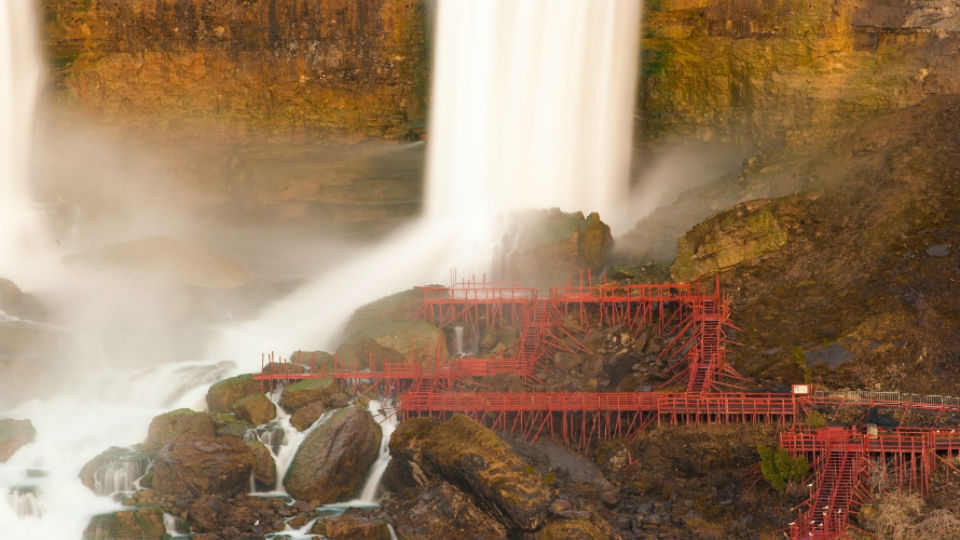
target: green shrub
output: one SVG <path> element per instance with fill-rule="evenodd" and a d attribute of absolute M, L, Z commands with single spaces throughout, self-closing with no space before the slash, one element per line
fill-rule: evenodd
<path fill-rule="evenodd" d="M 801 456 L 796 458 L 791 457 L 785 449 L 781 448 L 773 449 L 764 445 L 758 445 L 757 449 L 761 459 L 761 470 L 764 478 L 770 486 L 779 491 L 784 491 L 789 483 L 797 484 L 803 481 L 809 471 L 809 464 L 805 458 Z"/>

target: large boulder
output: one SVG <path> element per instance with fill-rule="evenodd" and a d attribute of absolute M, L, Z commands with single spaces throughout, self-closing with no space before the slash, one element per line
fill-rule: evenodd
<path fill-rule="evenodd" d="M 166 536 L 166 528 L 164 524 L 164 513 L 162 509 L 149 507 L 118 511 L 106 514 L 97 515 L 92 518 L 83 533 L 83 540 L 163 540 Z"/>
<path fill-rule="evenodd" d="M 140 449 L 133 448 L 111 447 L 89 461 L 83 466 L 79 474 L 82 483 L 98 495 L 106 495 L 120 491 L 131 491 L 135 488 L 134 483 L 146 472 L 150 461 L 148 455 Z"/>
<path fill-rule="evenodd" d="M 381 431 L 368 411 L 355 407 L 350 407 L 339 410 L 307 436 L 298 449 L 284 479 L 284 486 L 293 497 L 322 504 L 346 500 L 356 495 L 362 486 L 370 467 L 377 458 L 382 437 Z"/>
<path fill-rule="evenodd" d="M 432 367 L 439 353 L 440 358 L 446 358 L 448 354 L 445 335 L 442 330 L 429 322 L 417 320 L 387 322 L 362 329 L 349 338 L 347 342 L 338 349 L 337 356 L 346 363 L 357 361 L 362 366 L 368 364 L 371 357 L 377 365 L 385 361 L 410 361 Z M 387 351 L 373 347 L 365 340 L 372 340 Z"/>
<path fill-rule="evenodd" d="M 580 271 L 591 270 L 598 272 L 603 268 L 613 247 L 613 241 L 609 226 L 602 222 L 598 214 L 592 213 L 586 217 L 580 212 L 565 213 L 556 208 L 546 210 L 532 210 L 514 213 L 511 217 L 503 245 L 510 247 L 510 251 L 502 253 L 504 278 L 535 284 L 552 285 L 566 284 L 570 279 L 576 279 Z"/>
<path fill-rule="evenodd" d="M 247 396 L 236 403 L 233 408 L 236 416 L 240 419 L 254 425 L 263 425 L 276 417 L 276 406 L 264 394 L 256 393 Z"/>
<path fill-rule="evenodd" d="M 315 401 L 321 401 L 326 402 L 331 396 L 340 390 L 334 378 L 329 376 L 328 377 L 307 379 L 285 386 L 281 395 L 281 405 L 288 410 L 295 410 Z"/>
<path fill-rule="evenodd" d="M 365 369 L 369 367 L 372 359 L 375 366 L 382 366 L 384 362 L 392 362 L 397 363 L 408 361 L 403 354 L 394 349 L 382 345 L 373 338 L 357 335 L 353 335 L 336 350 L 336 358 L 342 365 L 351 368 Z"/>
<path fill-rule="evenodd" d="M 258 490 L 271 491 L 276 487 L 277 481 L 277 469 L 273 456 L 267 447 L 263 443 L 258 440 L 246 442 L 253 452 L 253 468 L 255 484 Z"/>
<path fill-rule="evenodd" d="M 24 445 L 31 443 L 35 439 L 36 431 L 30 420 L 20 420 L 5 418 L 0 420 L 0 462 L 5 462 Z"/>
<path fill-rule="evenodd" d="M 473 497 L 476 504 L 511 529 L 534 531 L 543 524 L 550 500 L 550 494 L 539 475 L 532 466 L 515 454 L 511 447 L 490 430 L 465 416 L 456 416 L 445 422 L 437 424 L 428 419 L 415 419 L 401 424 L 390 439 L 390 451 L 393 458 L 417 463 L 420 469 L 431 472 L 461 489 Z"/>
<path fill-rule="evenodd" d="M 253 379 L 252 375 L 246 374 L 233 377 L 217 382 L 210 387 L 205 398 L 210 413 L 230 413 L 238 402 L 248 396 L 261 393 L 260 383 Z"/>
<path fill-rule="evenodd" d="M 148 450 L 156 450 L 184 434 L 189 434 L 209 436 L 214 436 L 215 426 L 209 414 L 198 412 L 183 408 L 159 415 L 152 420 L 148 429 L 148 435 L 143 447 Z"/>
<path fill-rule="evenodd" d="M 181 436 L 161 449 L 156 458 L 153 473 L 153 487 L 162 494 L 193 498 L 206 494 L 229 497 L 244 493 L 248 490 L 250 477 L 254 466 L 254 451 L 241 440 L 231 437 L 217 437 L 189 434 Z"/>
<path fill-rule="evenodd" d="M 693 280 L 699 275 L 715 273 L 747 261 L 754 260 L 779 249 L 787 242 L 789 231 L 795 228 L 802 218 L 806 208 L 802 201 L 794 198 L 775 200 L 758 200 L 741 203 L 701 222 L 679 239 L 677 256 L 670 270 L 672 278 L 679 281 Z"/>
<path fill-rule="evenodd" d="M 325 412 L 327 408 L 325 403 L 321 401 L 314 401 L 294 411 L 289 420 L 292 426 L 301 431 L 303 431 L 308 428 Z"/>
<path fill-rule="evenodd" d="M 356 310 L 348 321 L 343 331 L 343 335 L 351 336 L 365 329 L 386 323 L 409 320 L 412 315 L 422 303 L 423 291 L 414 288 L 385 297 L 360 307 Z"/>
<path fill-rule="evenodd" d="M 408 490 L 390 498 L 383 503 L 391 519 L 398 536 L 409 540 L 445 538 L 450 539 L 474 539 L 481 538 L 490 540 L 507 538 L 507 529 L 490 515 L 478 508 L 471 497 L 448 483 L 441 480 L 421 488 Z"/>

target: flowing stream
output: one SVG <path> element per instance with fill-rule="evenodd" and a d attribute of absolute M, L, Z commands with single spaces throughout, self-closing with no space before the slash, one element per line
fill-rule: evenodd
<path fill-rule="evenodd" d="M 254 320 L 222 328 L 200 360 L 141 369 L 78 365 L 69 389 L 50 399 L 32 399 L 0 411 L 0 417 L 29 418 L 37 429 L 37 438 L 0 466 L 0 536 L 12 538 L 77 538 L 93 514 L 120 508 L 111 496 L 93 494 L 77 478 L 82 465 L 112 445 L 127 446 L 144 441 L 151 418 L 180 406 L 204 411 L 204 394 L 211 383 L 228 376 L 258 369 L 260 351 L 333 349 L 340 329 L 355 307 L 413 285 L 444 281 L 453 266 L 469 272 L 486 272 L 496 251 L 502 214 L 520 208 L 557 206 L 567 211 L 599 211 L 606 221 L 616 220 L 628 188 L 640 7 L 639 0 L 442 0 L 437 3 L 424 217 L 374 247 L 328 270 L 308 284 L 262 311 Z M 43 217 L 31 199 L 28 164 L 35 103 L 43 69 L 35 30 L 39 25 L 30 0 L 0 1 L 0 277 L 10 277 L 27 290 L 50 285 L 50 276 L 61 276 L 60 254 L 45 239 Z M 386 446 L 396 421 L 383 416 L 380 403 L 371 402 L 371 410 L 385 433 L 380 455 L 360 498 L 347 504 L 376 505 L 379 479 L 389 460 Z M 286 440 L 274 450 L 281 478 L 304 434 L 289 428 L 289 420 L 281 417 Z M 129 487 L 129 469 L 112 481 L 115 487 Z"/>

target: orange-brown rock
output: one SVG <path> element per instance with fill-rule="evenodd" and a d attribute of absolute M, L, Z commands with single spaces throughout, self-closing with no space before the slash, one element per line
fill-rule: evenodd
<path fill-rule="evenodd" d="M 249 489 L 250 476 L 254 465 L 254 451 L 242 441 L 233 437 L 216 437 L 188 434 L 183 435 L 161 449 L 156 458 L 153 474 L 153 486 L 160 494 L 187 497 L 198 497 L 205 494 L 229 497 L 244 493 Z"/>
<path fill-rule="evenodd" d="M 58 95 L 106 122 L 119 121 L 127 127 L 165 125 L 184 133 L 211 133 L 216 125 L 224 136 L 248 132 L 346 133 L 370 136 L 409 137 L 419 134 L 425 117 L 426 73 L 426 12 L 422 1 L 391 2 L 380 0 L 256 0 L 240 2 L 210 2 L 203 0 L 127 0 L 123 1 L 47 0 L 45 18 L 48 50 L 58 68 L 53 76 Z"/>

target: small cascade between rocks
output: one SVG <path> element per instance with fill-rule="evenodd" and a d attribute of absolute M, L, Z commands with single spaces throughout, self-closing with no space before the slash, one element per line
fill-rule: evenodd
<path fill-rule="evenodd" d="M 463 340 L 464 326 L 458 325 L 454 327 L 455 341 L 455 355 L 460 357 L 465 356 L 463 348 Z"/>
<path fill-rule="evenodd" d="M 135 490 L 137 481 L 141 478 L 146 471 L 142 469 L 139 461 L 131 460 L 117 460 L 109 463 L 102 472 L 98 472 L 94 478 L 95 486 L 94 491 L 99 495 L 107 495 L 119 492 L 129 492 Z"/>
<path fill-rule="evenodd" d="M 379 503 L 378 495 L 382 477 L 391 458 L 389 451 L 389 441 L 391 436 L 398 424 L 396 414 L 390 413 L 384 404 L 378 400 L 371 400 L 368 405 L 368 409 L 382 431 L 382 439 L 377 460 L 374 463 L 360 495 L 358 503 L 375 505 Z"/>
<path fill-rule="evenodd" d="M 295 428 L 290 422 L 291 414 L 286 412 L 280 404 L 282 387 L 268 395 L 277 408 L 277 417 L 267 425 L 267 428 L 253 434 L 262 443 L 269 449 L 274 458 L 277 471 L 277 478 L 274 490 L 271 494 L 286 494 L 283 484 L 283 480 L 289 469 L 300 445 L 310 433 L 328 420 L 336 410 L 325 410 L 312 425 L 302 432 Z"/>
<path fill-rule="evenodd" d="M 17 517 L 41 518 L 45 512 L 45 504 L 38 496 L 35 488 L 13 488 L 8 492 L 7 499 L 9 507 L 13 509 Z"/>

